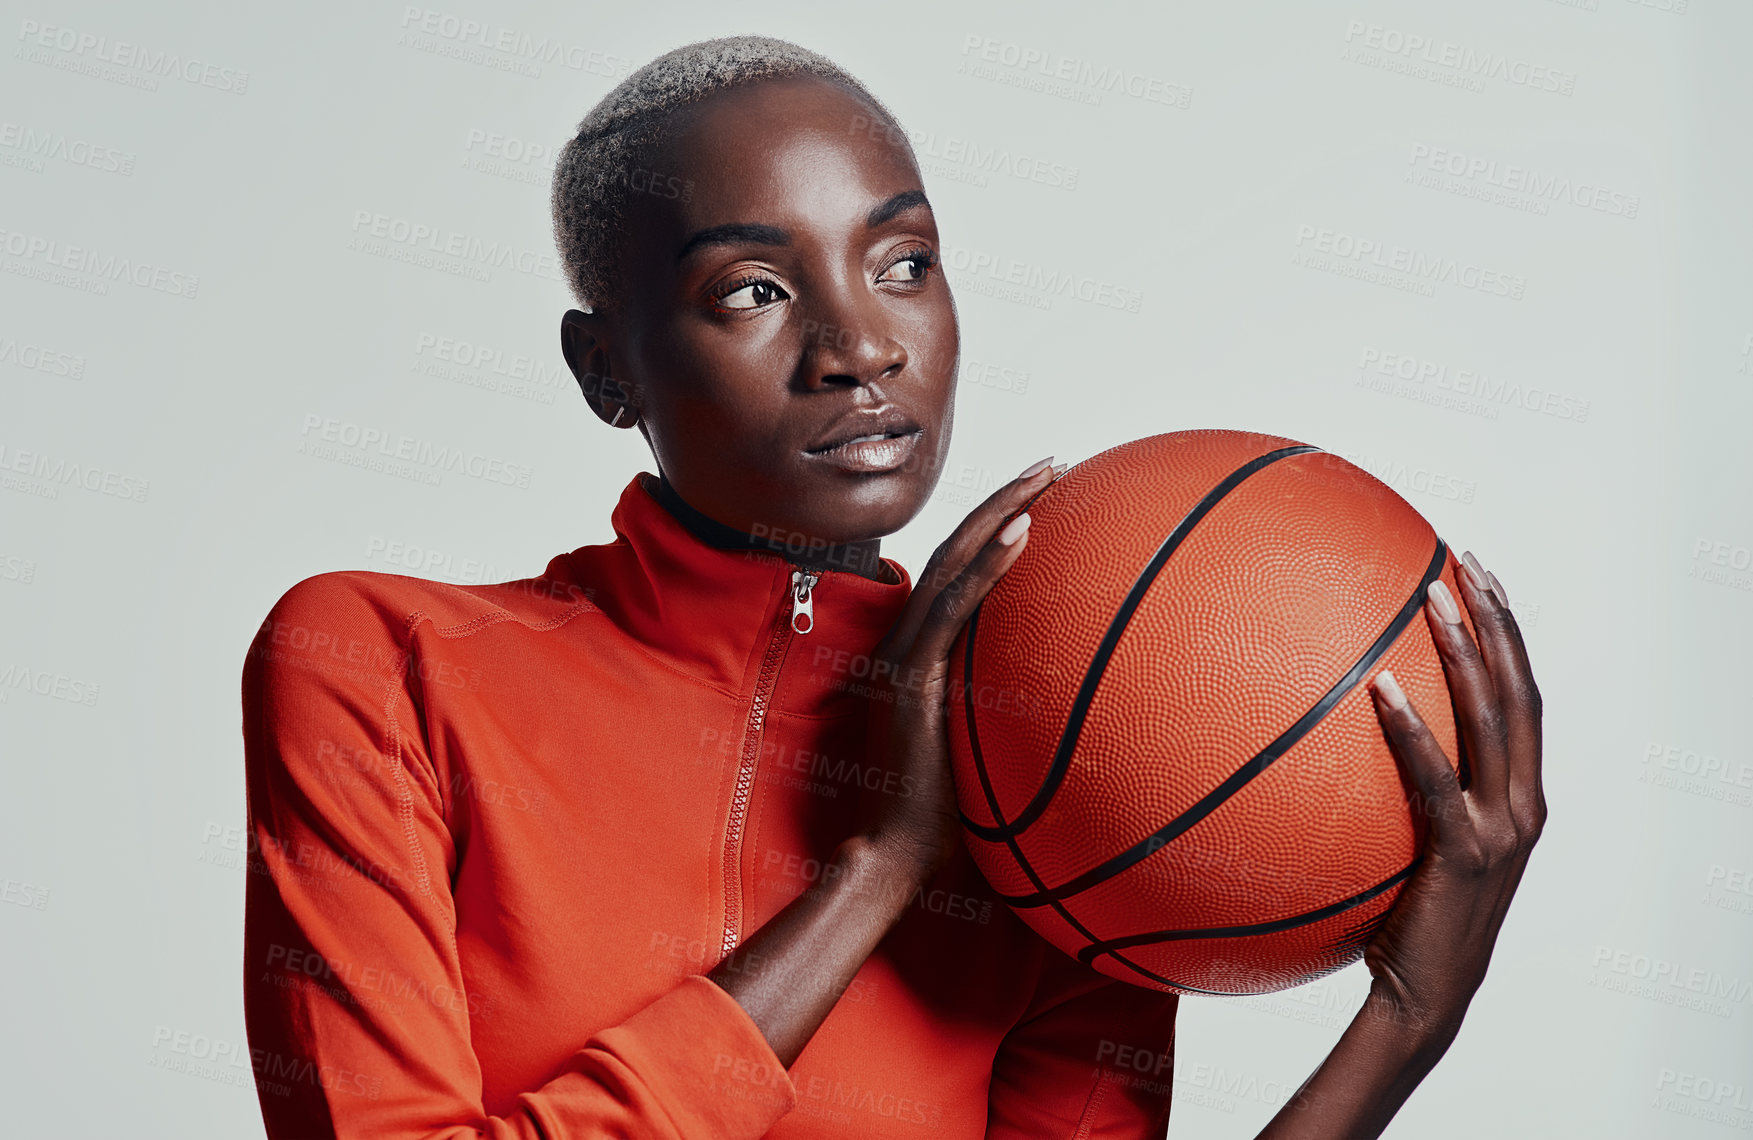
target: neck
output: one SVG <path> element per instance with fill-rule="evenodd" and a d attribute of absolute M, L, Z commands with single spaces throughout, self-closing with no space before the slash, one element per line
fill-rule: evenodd
<path fill-rule="evenodd" d="M 724 549 L 766 552 L 806 568 L 847 571 L 885 584 L 894 580 L 879 554 L 880 539 L 829 545 L 811 541 L 807 545 L 789 544 L 785 535 L 755 535 L 720 522 L 695 509 L 684 501 L 661 472 L 654 478 L 643 478 L 643 483 L 657 501 L 691 533 L 709 546 Z"/>

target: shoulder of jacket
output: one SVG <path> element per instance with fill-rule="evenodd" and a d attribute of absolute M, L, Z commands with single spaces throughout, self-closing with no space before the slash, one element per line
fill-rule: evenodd
<path fill-rule="evenodd" d="M 552 628 L 591 606 L 588 591 L 571 583 L 541 577 L 481 585 L 462 585 L 374 571 L 345 570 L 319 573 L 297 582 L 276 602 L 263 626 L 264 632 L 279 629 L 283 636 L 292 636 L 301 628 L 307 638 L 388 640 L 405 650 L 410 633 L 418 626 L 429 621 L 438 636 L 459 637 L 507 620 L 535 629 Z"/>

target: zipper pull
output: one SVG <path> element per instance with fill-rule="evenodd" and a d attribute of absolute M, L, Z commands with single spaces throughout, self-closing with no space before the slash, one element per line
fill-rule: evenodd
<path fill-rule="evenodd" d="M 818 574 L 794 568 L 791 579 L 792 585 L 792 607 L 791 626 L 794 633 L 808 634 L 814 627 L 812 590 L 820 578 Z"/>

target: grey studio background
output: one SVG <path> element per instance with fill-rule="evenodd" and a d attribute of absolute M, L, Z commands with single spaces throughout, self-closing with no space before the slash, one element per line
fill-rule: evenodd
<path fill-rule="evenodd" d="M 1752 574 L 1753 202 L 1753 7 L 1738 0 L 1627 0 L 1069 5 L 898 3 L 844 10 L 813 4 L 326 3 L 251 6 L 4 3 L 0 99 L 0 823 L 0 1089 L 19 1136 L 260 1136 L 242 1018 L 243 785 L 238 678 L 253 631 L 282 592 L 307 575 L 349 567 L 471 583 L 534 576 L 555 553 L 610 539 L 609 509 L 635 470 L 655 468 L 637 436 L 603 428 L 564 371 L 556 327 L 570 300 L 555 263 L 547 201 L 552 157 L 588 108 L 634 67 L 686 41 L 754 30 L 825 52 L 867 82 L 914 134 L 963 323 L 963 368 L 952 462 L 930 507 L 884 548 L 916 573 L 933 547 L 988 491 L 1046 453 L 1076 461 L 1129 438 L 1187 427 L 1248 427 L 1313 442 L 1363 463 L 1502 577 L 1524 625 L 1545 697 L 1550 821 L 1458 1042 L 1389 1129 L 1392 1136 L 1715 1137 L 1753 1128 L 1753 758 L 1748 743 Z M 1257 1000 L 1184 999 L 1175 1067 L 1174 1137 L 1251 1137 L 1326 1053 L 1367 988 L 1363 968 Z M 377 438 L 468 454 L 464 466 L 372 465 Z"/>

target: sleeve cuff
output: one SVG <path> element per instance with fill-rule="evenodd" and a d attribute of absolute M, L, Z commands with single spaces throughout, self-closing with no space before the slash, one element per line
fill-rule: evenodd
<path fill-rule="evenodd" d="M 760 1136 L 796 1105 L 797 1091 L 787 1071 L 749 1015 L 725 990 L 704 976 L 694 974 L 624 1022 L 598 1033 L 589 1044 L 617 1056 L 645 1085 L 670 1116 L 679 1136 L 725 1139 Z"/>

